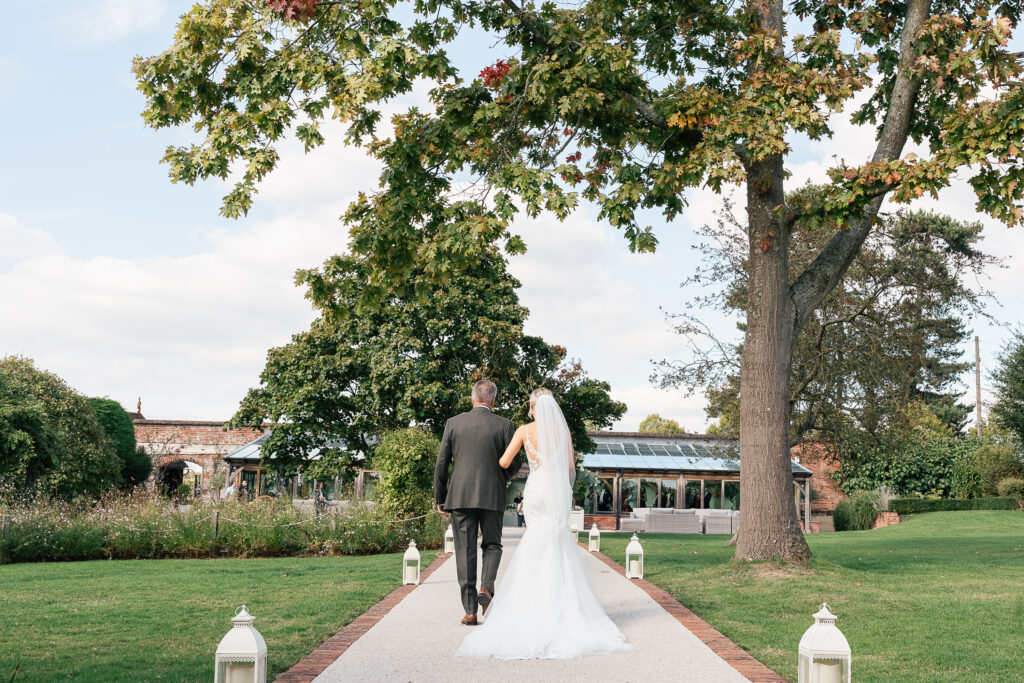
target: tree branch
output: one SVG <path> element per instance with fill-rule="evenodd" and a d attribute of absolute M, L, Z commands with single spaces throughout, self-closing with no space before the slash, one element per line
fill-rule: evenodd
<path fill-rule="evenodd" d="M 854 221 L 848 229 L 838 232 L 791 286 L 790 291 L 796 310 L 796 328 L 800 327 L 841 279 L 858 252 L 874 223 L 885 195 L 881 193 L 865 208 L 861 217 Z M 931 0 L 911 0 L 908 4 L 907 14 L 901 42 L 898 70 L 885 120 L 872 158 L 873 162 L 885 162 L 898 159 L 906 142 L 916 97 L 922 80 L 912 73 L 917 34 L 929 16 Z"/>
<path fill-rule="evenodd" d="M 631 102 L 638 116 L 650 125 L 657 128 L 666 133 L 671 133 L 675 132 L 667 122 L 665 118 L 653 109 L 652 105 L 634 94 L 626 92 L 621 94 L 627 101 Z M 531 14 L 524 10 L 512 0 L 502 0 L 502 4 L 518 17 L 521 24 L 527 30 L 540 42 L 547 43 L 548 37 Z"/>

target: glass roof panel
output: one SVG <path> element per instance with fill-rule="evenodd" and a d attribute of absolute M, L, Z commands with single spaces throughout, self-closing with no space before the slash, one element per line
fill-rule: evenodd
<path fill-rule="evenodd" d="M 683 470 L 686 466 L 686 460 L 684 457 L 676 455 L 677 456 L 669 456 L 666 460 L 666 464 L 670 467 L 675 470 Z"/>

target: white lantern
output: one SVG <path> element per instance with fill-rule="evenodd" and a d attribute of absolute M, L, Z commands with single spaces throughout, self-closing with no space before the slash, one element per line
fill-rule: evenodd
<path fill-rule="evenodd" d="M 642 579 L 644 566 L 644 551 L 635 532 L 626 548 L 626 578 L 633 578 Z"/>
<path fill-rule="evenodd" d="M 835 624 L 837 616 L 830 612 L 826 603 L 822 603 L 821 610 L 814 615 L 815 622 L 803 635 L 799 644 L 799 660 L 798 683 L 851 683 L 851 650 L 847 640 Z"/>
<path fill-rule="evenodd" d="M 595 523 L 594 522 L 591 529 L 589 532 L 589 552 L 600 552 L 600 533 Z"/>
<path fill-rule="evenodd" d="M 584 528 L 583 515 L 583 510 L 573 508 L 570 512 L 568 522 L 569 531 L 572 536 L 577 543 L 579 539 L 579 532 Z"/>
<path fill-rule="evenodd" d="M 265 642 L 260 633 L 252 626 L 254 620 L 244 604 L 232 619 L 233 627 L 222 639 L 216 650 L 215 663 L 215 683 L 266 683 L 267 651 Z"/>
<path fill-rule="evenodd" d="M 453 528 L 450 523 L 444 535 L 444 552 L 447 554 L 454 553 L 455 549 Z"/>
<path fill-rule="evenodd" d="M 418 585 L 420 578 L 420 554 L 417 548 L 414 540 L 410 540 L 410 544 L 403 557 L 403 584 L 408 585 Z"/>

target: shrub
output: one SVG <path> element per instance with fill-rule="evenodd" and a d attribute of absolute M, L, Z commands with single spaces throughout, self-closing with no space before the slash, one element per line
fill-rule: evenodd
<path fill-rule="evenodd" d="M 876 492 L 868 491 L 860 491 L 853 494 L 838 504 L 833 513 L 834 526 L 836 531 L 871 529 L 877 516 L 876 505 L 879 497 Z"/>
<path fill-rule="evenodd" d="M 56 375 L 36 368 L 30 359 L 12 356 L 0 358 L 0 427 L 3 438 L 0 444 L 0 479 L 25 487 L 41 484 L 48 493 L 70 499 L 80 494 L 97 496 L 121 483 L 121 463 L 87 399 L 76 392 Z M 9 442 L 14 446 L 11 459 L 5 454 Z M 7 418 L 8 412 L 13 412 L 14 422 Z"/>
<path fill-rule="evenodd" d="M 1000 481 L 997 487 L 1000 496 L 1014 498 L 1020 500 L 1024 499 L 1024 479 L 1016 477 L 1007 477 Z"/>
<path fill-rule="evenodd" d="M 988 444 L 977 448 L 971 457 L 971 462 L 981 481 L 980 488 L 983 495 L 996 495 L 999 481 L 1009 477 L 1024 478 L 1024 464 L 1009 444 Z"/>
<path fill-rule="evenodd" d="M 424 514 L 431 509 L 434 468 L 440 444 L 436 437 L 419 429 L 405 429 L 389 432 L 383 436 L 374 451 L 373 462 L 381 477 L 377 489 L 377 504 L 383 513 L 399 518 L 406 518 Z"/>
<path fill-rule="evenodd" d="M 86 399 L 95 412 L 97 420 L 121 462 L 121 487 L 129 488 L 148 478 L 151 466 L 142 473 L 143 463 L 150 460 L 143 452 L 141 459 L 136 443 L 134 428 L 130 415 L 118 402 L 108 398 L 92 398 Z"/>
<path fill-rule="evenodd" d="M 422 549 L 441 547 L 445 525 L 442 516 L 433 512 L 420 520 L 398 521 L 378 510 L 358 506 L 311 518 L 285 500 L 261 499 L 251 503 L 227 502 L 216 506 L 198 501 L 186 512 L 174 509 L 165 499 L 138 494 L 134 496 L 108 496 L 96 503 L 85 500 L 70 502 L 43 500 L 0 503 L 0 515 L 10 515 L 10 524 L 6 536 L 0 539 L 0 563 L 100 559 L 126 559 L 285 556 L 300 554 L 339 555 L 361 555 L 401 551 L 413 538 Z M 211 525 L 214 509 L 218 514 L 216 533 Z"/>
<path fill-rule="evenodd" d="M 969 445 L 965 441 L 957 439 L 945 429 L 933 429 L 913 434 L 902 441 L 885 448 L 874 446 L 857 447 L 855 454 L 845 453 L 842 458 L 842 475 L 839 486 L 847 493 L 863 490 L 873 490 L 883 486 L 889 487 L 899 495 L 926 494 L 931 493 L 946 495 L 957 486 L 957 476 L 958 468 L 968 454 Z"/>
<path fill-rule="evenodd" d="M 973 458 L 969 457 L 960 460 L 955 467 L 952 475 L 950 492 L 951 496 L 962 499 L 979 497 L 983 496 L 984 486 L 983 477 L 974 464 Z"/>
<path fill-rule="evenodd" d="M 927 512 L 969 510 L 1012 510 L 1016 508 L 1016 502 L 1013 498 L 997 497 L 988 497 L 986 498 L 958 499 L 927 499 L 911 498 L 895 499 L 890 504 L 889 509 L 902 515 Z"/>

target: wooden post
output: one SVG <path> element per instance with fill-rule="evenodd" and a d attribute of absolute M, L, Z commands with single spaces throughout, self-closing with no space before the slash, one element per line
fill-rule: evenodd
<path fill-rule="evenodd" d="M 215 540 L 217 536 L 218 532 L 218 526 L 219 510 L 216 508 L 214 508 L 211 515 L 211 541 Z"/>
<path fill-rule="evenodd" d="M 982 438 L 982 407 L 981 384 L 980 361 L 980 341 L 979 336 L 975 335 L 975 360 L 976 382 L 976 426 L 978 438 Z"/>
<path fill-rule="evenodd" d="M 613 487 L 613 500 L 615 515 L 615 529 L 620 531 L 621 501 L 621 471 L 616 471 Z"/>
<path fill-rule="evenodd" d="M 0 521 L 0 563 L 4 562 L 4 547 L 8 538 L 8 536 L 10 525 L 10 515 L 5 514 Z"/>
<path fill-rule="evenodd" d="M 805 503 L 804 517 L 805 527 L 805 532 L 809 533 L 811 528 L 810 526 L 811 520 L 811 511 L 810 478 L 806 478 L 804 483 Z"/>

